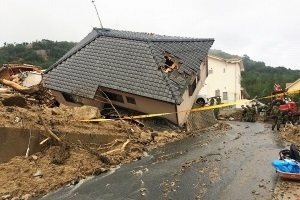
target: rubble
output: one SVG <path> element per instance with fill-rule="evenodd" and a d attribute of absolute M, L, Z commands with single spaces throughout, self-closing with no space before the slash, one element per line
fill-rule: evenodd
<path fill-rule="evenodd" d="M 0 103 L 0 124 L 5 127 L 12 127 L 24 130 L 41 130 L 41 138 L 39 142 L 42 151 L 14 157 L 7 162 L 0 164 L 0 198 L 5 199 L 28 199 L 35 196 L 43 195 L 65 185 L 74 185 L 91 176 L 103 173 L 118 165 L 140 159 L 147 154 L 146 152 L 152 148 L 193 135 L 187 133 L 168 124 L 166 129 L 162 128 L 161 124 L 157 123 L 150 128 L 145 121 L 131 120 L 112 120 L 107 122 L 87 123 L 79 122 L 80 119 L 92 119 L 101 117 L 98 109 L 89 106 L 69 107 L 62 104 L 54 108 L 55 100 L 52 96 L 50 91 L 43 87 L 42 72 L 34 66 L 11 66 L 7 65 L 0 69 L 0 82 L 5 85 L 0 90 L 0 97 L 2 105 Z M 300 126 L 289 126 L 279 132 L 284 141 L 300 143 Z M 230 129 L 229 125 L 223 122 L 212 124 L 211 129 L 225 131 Z M 222 116 L 230 120 L 239 119 L 239 113 Z M 210 175 L 213 181 L 218 181 L 218 171 L 214 171 Z M 80 134 L 87 136 L 82 139 L 72 140 L 72 135 Z M 98 135 L 105 136 L 106 140 L 101 141 L 93 137 Z M 141 188 L 141 196 L 147 195 L 147 191 Z M 205 188 L 199 192 L 199 198 L 206 192 Z M 254 195 L 259 195 L 257 191 L 253 191 Z M 259 187 L 266 187 L 261 183 Z M 188 152 L 179 152 L 180 155 Z M 139 171 L 137 175 L 145 172 Z M 86 140 L 88 136 L 92 140 Z"/>
<path fill-rule="evenodd" d="M 50 90 L 46 89 L 43 84 L 43 72 L 41 68 L 37 66 L 29 65 L 25 64 L 21 65 L 15 64 L 4 64 L 0 69 L 0 84 L 3 84 L 0 88 L 0 97 L 5 99 L 9 99 L 17 93 L 24 95 L 24 99 L 30 104 L 34 104 L 45 105 L 50 107 L 56 104 L 55 98 L 51 94 Z M 24 106 L 24 103 L 21 105 Z M 18 101 L 13 101 L 16 102 Z"/>
<path fill-rule="evenodd" d="M 0 164 L 0 197 L 21 199 L 23 195 L 37 196 L 45 194 L 67 184 L 74 184 L 93 175 L 98 175 L 109 170 L 111 167 L 130 162 L 134 160 L 140 159 L 146 155 L 145 152 L 159 144 L 153 139 L 157 137 L 161 138 L 160 145 L 188 136 L 178 128 L 178 133 L 173 130 L 161 132 L 154 131 L 146 126 L 142 127 L 135 123 L 128 120 L 121 123 L 119 120 L 113 120 L 108 122 L 84 123 L 77 120 L 79 110 L 61 104 L 60 107 L 50 108 L 42 108 L 36 105 L 29 106 L 24 108 L 16 106 L 6 106 L 0 105 L 0 122 L 2 126 L 18 128 L 25 130 L 30 130 L 34 129 L 43 131 L 39 143 L 42 151 L 31 153 L 26 158 L 24 148 L 24 155 L 14 157 L 7 162 Z M 90 140 L 84 139 L 76 140 L 72 140 L 72 135 L 76 136 L 80 134 L 87 137 L 82 138 L 93 138 Z M 100 113 L 95 112 L 91 117 L 87 115 L 83 118 L 98 117 Z M 95 136 L 100 135 L 107 139 L 96 140 Z M 93 109 L 86 107 L 82 108 L 88 112 Z M 129 139 L 126 130 L 131 130 Z M 53 132 L 61 141 L 51 135 Z M 19 122 L 15 121 L 18 116 Z M 8 108 L 11 112 L 6 112 Z"/>

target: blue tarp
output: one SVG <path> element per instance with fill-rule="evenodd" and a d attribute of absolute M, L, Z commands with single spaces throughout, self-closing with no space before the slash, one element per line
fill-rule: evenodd
<path fill-rule="evenodd" d="M 300 168 L 297 161 L 290 159 L 285 159 L 283 160 L 274 160 L 272 161 L 272 165 L 278 170 L 283 172 L 296 173 L 300 173 Z"/>

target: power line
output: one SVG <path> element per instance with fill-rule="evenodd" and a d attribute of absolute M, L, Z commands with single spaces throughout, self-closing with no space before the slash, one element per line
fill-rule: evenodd
<path fill-rule="evenodd" d="M 103 28 L 102 23 L 100 19 L 100 17 L 97 10 L 94 0 L 92 0 L 92 2 L 96 11 L 100 24 L 100 27 Z"/>

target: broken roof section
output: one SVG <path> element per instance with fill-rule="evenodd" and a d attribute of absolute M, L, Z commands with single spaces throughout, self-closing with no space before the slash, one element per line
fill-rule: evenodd
<path fill-rule="evenodd" d="M 75 94 L 89 98 L 94 98 L 98 86 L 117 90 L 162 101 L 179 104 L 182 102 L 182 91 L 186 89 L 192 75 L 196 75 L 200 69 L 200 65 L 205 59 L 214 39 L 200 39 L 177 37 L 143 33 L 94 28 L 86 37 L 46 71 L 45 79 L 46 87 L 55 90 L 71 94 Z"/>

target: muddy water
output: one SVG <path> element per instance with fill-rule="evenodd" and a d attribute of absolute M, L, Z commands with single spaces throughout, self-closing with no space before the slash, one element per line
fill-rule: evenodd
<path fill-rule="evenodd" d="M 41 150 L 41 145 L 39 145 L 39 142 L 46 138 L 42 135 L 48 135 L 44 131 L 38 130 L 20 129 L 14 128 L 0 127 L 0 163 L 6 162 L 15 156 L 25 156 L 29 146 L 29 156 Z M 100 145 L 114 141 L 116 139 L 125 139 L 125 135 L 106 135 L 84 134 L 60 133 L 59 132 L 58 136 L 65 141 L 76 143 L 80 141 L 84 143 L 92 143 Z"/>

